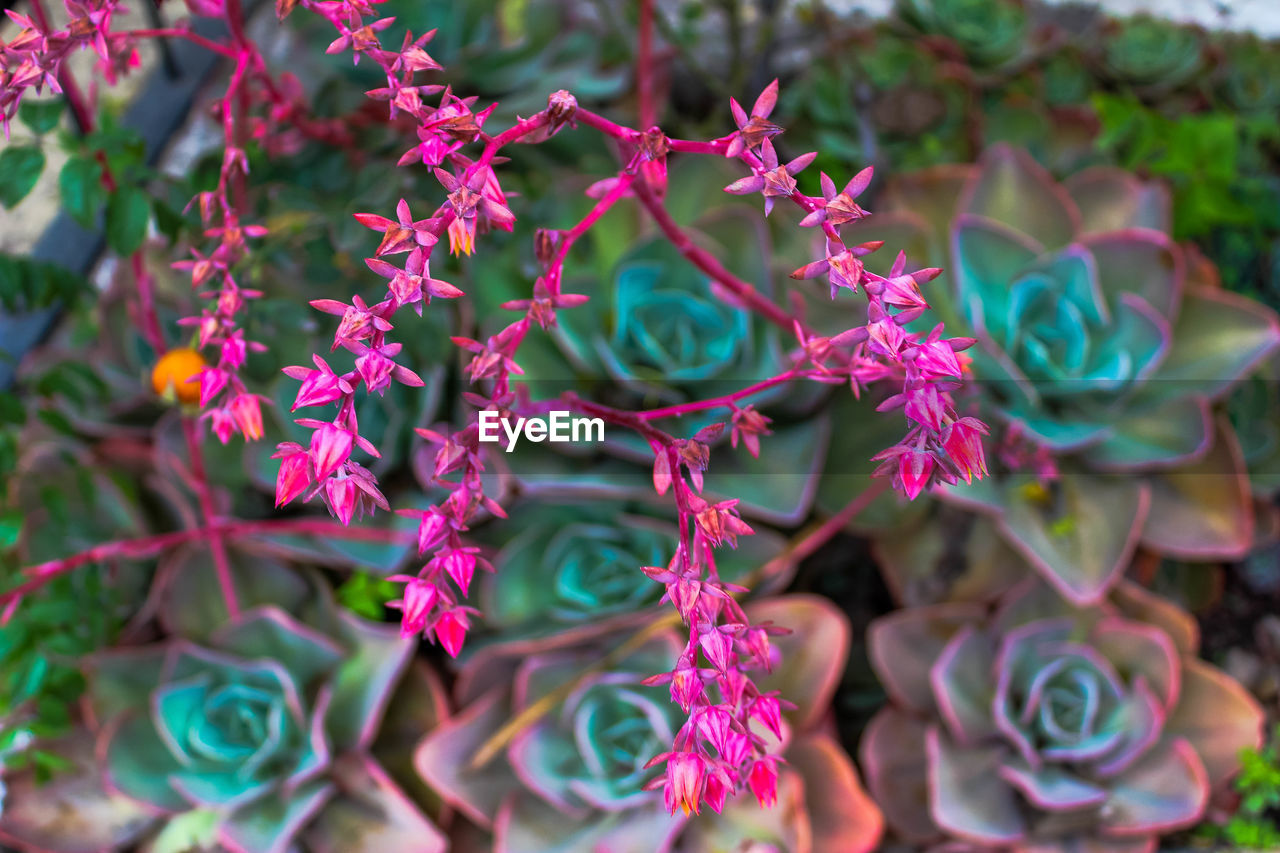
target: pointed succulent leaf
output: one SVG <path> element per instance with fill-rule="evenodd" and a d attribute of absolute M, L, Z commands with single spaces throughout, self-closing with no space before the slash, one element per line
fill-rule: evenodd
<path fill-rule="evenodd" d="M 954 744 L 937 726 L 927 731 L 925 740 L 929 763 L 929 785 L 932 816 L 939 827 L 960 837 L 991 845 L 1014 844 L 1024 839 L 1027 828 L 1020 811 L 1016 791 L 998 774 L 1002 752 L 999 748 L 979 746 L 965 748 Z"/>
<path fill-rule="evenodd" d="M 413 650 L 413 642 L 401 638 L 397 627 L 369 622 L 343 609 L 337 617 L 341 637 L 350 650 L 333 675 L 331 685 L 333 693 L 326 716 L 326 730 L 337 750 L 367 748 L 375 736 L 394 687 L 407 665 Z"/>
<path fill-rule="evenodd" d="M 117 725 L 104 732 L 105 745 L 101 748 L 103 757 L 105 777 L 113 789 L 162 811 L 179 811 L 189 807 L 189 802 L 169 783 L 169 775 L 181 769 L 181 764 L 176 760 L 147 717 L 135 713 L 121 717 Z"/>
<path fill-rule="evenodd" d="M 1115 834 L 1164 833 L 1191 826 L 1200 819 L 1208 802 L 1209 790 L 1208 780 L 1202 761 L 1187 741 L 1176 739 L 1161 744 L 1147 753 L 1143 758 L 1114 781 L 1101 822 L 1108 831 Z"/>
<path fill-rule="evenodd" d="M 798 707 L 784 715 L 799 730 L 809 730 L 827 711 L 846 665 L 851 638 L 851 629 L 846 617 L 827 600 L 815 596 L 789 595 L 758 602 L 748 606 L 746 612 L 752 624 L 772 623 L 791 629 L 792 633 L 770 638 L 770 645 L 777 648 L 780 663 L 771 673 L 756 675 L 755 682 L 762 691 L 775 690 Z"/>
<path fill-rule="evenodd" d="M 972 177 L 960 202 L 961 211 L 993 219 L 1028 235 L 1049 250 L 1063 247 L 1072 240 L 1078 231 L 1079 214 L 1069 196 L 1027 153 L 998 144 L 986 152 L 977 171 Z"/>
<path fill-rule="evenodd" d="M 284 853 L 299 830 L 321 810 L 334 792 L 334 785 L 324 780 L 314 780 L 288 793 L 277 792 L 232 812 L 221 824 L 219 834 L 222 843 L 233 850 L 266 853 Z"/>
<path fill-rule="evenodd" d="M 1249 482 L 1237 442 L 1227 426 L 1219 424 L 1209 452 L 1189 464 L 1151 476 L 1151 512 L 1142 531 L 1142 543 L 1158 552 L 1195 559 L 1237 559 L 1247 552 L 1252 540 L 1254 520 Z"/>
<path fill-rule="evenodd" d="M 446 837 L 429 821 L 396 785 L 383 769 L 367 757 L 349 754 L 335 763 L 333 775 L 337 791 L 303 833 L 308 849 L 320 853 L 380 853 L 403 850 L 418 853 L 446 853 L 449 847 Z"/>
<path fill-rule="evenodd" d="M 509 853 L 578 853 L 582 851 L 608 850 L 612 853 L 667 853 L 686 820 L 682 815 L 670 816 L 659 800 L 652 800 L 640 807 L 621 811 L 598 813 L 589 821 L 577 822 L 566 821 L 564 814 L 535 797 L 524 793 L 507 800 L 500 810 L 494 836 L 494 848 Z"/>
<path fill-rule="evenodd" d="M 1113 422 L 1105 439 L 1086 450 L 1088 460 L 1101 469 L 1124 470 L 1139 470 L 1157 466 L 1166 466 L 1190 460 L 1208 450 L 1213 434 L 1213 422 L 1208 401 L 1203 398 L 1191 396 L 1165 402 L 1148 411 L 1136 411 Z"/>
<path fill-rule="evenodd" d="M 1144 182 L 1128 172 L 1110 167 L 1095 167 L 1081 172 L 1066 179 L 1064 187 L 1080 209 L 1083 234 L 1114 232 L 1134 228 L 1148 229 L 1168 234 L 1172 227 L 1171 202 L 1168 191 L 1163 185 L 1153 182 Z"/>
<path fill-rule="evenodd" d="M 1256 699 L 1237 682 L 1221 671 L 1202 661 L 1189 657 L 1183 659 L 1181 699 L 1164 726 L 1166 735 L 1186 740 L 1203 762 L 1210 786 L 1217 786 L 1238 771 L 1241 750 L 1260 748 L 1263 741 L 1264 715 Z"/>
<path fill-rule="evenodd" d="M 880 709 L 868 726 L 860 744 L 859 763 L 866 774 L 869 791 L 882 810 L 888 824 L 897 834 L 910 841 L 925 842 L 936 838 L 941 834 L 929 811 L 929 788 L 925 742 L 927 725 L 918 718 L 891 707 Z"/>
<path fill-rule="evenodd" d="M 966 625 L 981 621 L 984 614 L 983 608 L 975 604 L 941 604 L 896 612 L 875 619 L 868 628 L 867 641 L 869 658 L 877 674 L 893 699 L 904 707 L 924 713 L 932 712 L 935 708 L 930 674 L 933 664 L 954 635 Z"/>
<path fill-rule="evenodd" d="M 240 620 L 218 629 L 211 638 L 212 645 L 242 658 L 264 658 L 277 661 L 293 676 L 299 685 L 309 685 L 326 675 L 342 660 L 344 651 L 337 643 L 315 630 L 299 622 L 277 607 L 265 606 L 243 613 Z"/>
<path fill-rule="evenodd" d="M 87 732 L 78 732 L 64 738 L 40 745 L 68 762 L 70 766 L 55 773 L 51 779 L 38 781 L 34 770 L 5 774 L 4 812 L 0 817 L 0 840 L 20 848 L 65 853 L 92 853 L 123 848 L 135 843 L 158 822 L 154 811 L 122 793 L 104 785 L 101 764 L 96 756 L 92 739 Z"/>
<path fill-rule="evenodd" d="M 1240 379 L 1280 346 L 1280 322 L 1272 311 L 1243 297 L 1223 291 L 1195 290 L 1186 294 L 1173 331 L 1173 345 L 1168 355 L 1151 380 L 1155 393 L 1168 394 L 1202 393 L 1215 399 L 1225 393 Z"/>

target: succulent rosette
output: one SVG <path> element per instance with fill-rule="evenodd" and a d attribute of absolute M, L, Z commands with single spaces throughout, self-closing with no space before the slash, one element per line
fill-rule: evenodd
<path fill-rule="evenodd" d="M 403 729 L 428 727 L 444 714 L 443 691 L 429 671 L 409 665 L 412 648 L 395 627 L 373 624 L 333 606 L 317 584 L 314 595 L 306 595 L 307 582 L 270 560 L 252 566 L 237 560 L 240 577 L 252 572 L 271 577 L 277 597 L 305 601 L 306 621 L 273 604 L 250 606 L 238 618 L 209 629 L 208 613 L 193 619 L 181 611 L 170 617 L 190 632 L 161 643 L 102 651 L 87 659 L 86 715 L 97 738 L 95 759 L 83 761 L 83 772 L 55 782 L 52 792 L 31 785 L 0 824 L 0 833 L 35 849 L 66 851 L 113 849 L 143 840 L 153 828 L 176 835 L 198 828 L 199 845 L 244 853 L 410 850 L 445 851 L 445 839 L 375 757 L 376 739 L 397 687 L 409 693 L 415 706 L 406 725 L 402 709 L 389 736 L 403 737 Z M 73 825 L 61 826 L 55 804 L 70 801 L 86 812 L 101 812 L 108 827 L 84 834 Z M 251 601 L 268 587 L 241 585 Z M 199 594 L 199 587 L 187 585 L 180 594 Z M 189 612 L 204 607 L 188 599 Z M 211 568 L 187 563 L 190 571 Z"/>
<path fill-rule="evenodd" d="M 1175 606 L 1134 585 L 1121 584 L 1108 601 L 1086 609 L 1074 609 L 1036 578 L 1011 590 L 992 613 L 980 605 L 955 603 L 904 610 L 875 620 L 868 631 L 870 658 L 893 703 L 872 719 L 861 746 L 861 763 L 890 826 L 902 837 L 922 844 L 951 838 L 963 849 L 1045 853 L 1080 851 L 1147 853 L 1156 849 L 1158 836 L 1194 825 L 1202 818 L 1211 794 L 1237 771 L 1239 751 L 1260 745 L 1265 715 L 1249 693 L 1224 673 L 1197 658 L 1196 621 Z"/>
<path fill-rule="evenodd" d="M 967 60 L 979 68 L 998 68 L 1011 65 L 1029 53 L 1030 30 L 1027 12 L 1018 0 L 898 0 L 895 7 L 898 15 L 916 30 L 925 35 L 943 38 L 956 45 Z"/>
<path fill-rule="evenodd" d="M 753 621 L 769 620 L 795 628 L 796 634 L 775 638 L 787 665 L 758 683 L 762 690 L 779 689 L 799 706 L 785 715 L 777 750 L 790 763 L 779 765 L 779 806 L 763 812 L 750 794 L 724 803 L 719 815 L 708 809 L 697 815 L 670 814 L 661 791 L 645 789 L 663 771 L 649 760 L 666 751 L 684 719 L 667 686 L 644 685 L 649 674 L 673 670 L 684 644 L 676 632 L 656 622 L 620 642 L 568 645 L 548 643 L 517 656 L 483 651 L 464 666 L 457 687 L 461 712 L 428 735 L 417 750 L 416 763 L 422 778 L 473 823 L 492 833 L 491 848 L 512 853 L 597 853 L 649 853 L 738 849 L 751 840 L 785 851 L 873 850 L 881 830 L 881 818 L 861 788 L 851 762 L 833 740 L 817 731 L 843 669 L 849 643 L 849 626 L 828 602 L 802 596 L 762 600 L 746 608 Z"/>
<path fill-rule="evenodd" d="M 496 571 L 476 577 L 485 642 L 518 643 L 567 632 L 578 636 L 616 629 L 619 623 L 637 623 L 653 619 L 663 588 L 638 569 L 642 566 L 668 566 L 680 532 L 675 524 L 636 503 L 606 499 L 522 502 L 509 508 L 509 517 L 489 525 L 479 534 L 479 540 L 496 550 L 492 562 Z M 782 568 L 761 579 L 751 574 L 782 553 L 786 540 L 764 529 L 740 540 L 738 547 L 717 555 L 717 570 L 721 579 L 764 593 L 784 585 L 791 573 Z"/>
<path fill-rule="evenodd" d="M 1168 92 L 1190 82 L 1204 69 L 1206 54 L 1203 33 L 1198 29 L 1147 15 L 1139 15 L 1129 19 L 1114 21 L 1099 43 L 1098 66 L 1103 75 L 1120 84 L 1150 93 Z"/>
<path fill-rule="evenodd" d="M 1169 238 L 1169 203 L 1165 190 L 1113 169 L 1089 169 L 1059 185 L 1026 154 L 998 145 L 973 166 L 940 167 L 907 176 L 892 184 L 878 210 L 877 232 L 900 234 L 914 260 L 946 268 L 945 283 L 926 295 L 949 329 L 978 339 L 970 351 L 975 405 L 986 422 L 1006 425 L 994 438 L 996 469 L 988 480 L 947 490 L 948 495 L 995 515 L 1002 533 L 1065 595 L 1081 604 L 1098 600 L 1123 569 L 1138 542 L 1156 551 L 1191 560 L 1236 558 L 1249 547 L 1252 520 L 1243 465 L 1232 429 L 1211 413 L 1211 403 L 1223 397 L 1280 344 L 1280 326 L 1272 310 L 1220 288 L 1211 265 Z"/>
<path fill-rule="evenodd" d="M 1234 33 L 1220 35 L 1215 41 L 1216 49 L 1229 57 L 1229 61 L 1219 63 L 1215 71 L 1217 89 L 1231 106 L 1244 113 L 1266 114 L 1280 108 L 1280 54 L 1274 48 L 1273 43 L 1263 40 L 1256 35 Z"/>

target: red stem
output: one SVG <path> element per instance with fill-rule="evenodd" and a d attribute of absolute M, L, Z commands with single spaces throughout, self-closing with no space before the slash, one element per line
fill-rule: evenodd
<path fill-rule="evenodd" d="M 840 532 L 890 486 L 889 478 L 877 478 L 864 490 L 856 496 L 837 513 L 820 524 L 810 532 L 803 535 L 795 545 L 764 565 L 760 570 L 760 574 L 767 577 L 778 566 L 785 563 L 799 562 L 810 556 Z"/>
<path fill-rule="evenodd" d="M 640 0 L 640 6 L 636 79 L 639 101 L 640 128 L 650 128 L 656 123 L 656 111 L 653 88 L 652 43 L 653 21 L 653 0 Z"/>
<path fill-rule="evenodd" d="M 157 354 L 163 353 L 166 348 L 164 337 L 155 306 L 151 277 L 145 268 L 144 256 L 140 251 L 134 253 L 131 258 L 132 270 L 137 288 L 139 301 L 139 307 L 142 317 L 143 330 L 150 344 Z"/>
<path fill-rule="evenodd" d="M 195 488 L 206 527 L 214 527 L 216 517 L 210 488 L 208 483 L 196 420 L 183 416 L 183 428 L 190 457 Z M 240 610 L 232 578 L 230 565 L 223 537 L 216 533 L 208 538 L 220 589 L 230 619 L 234 621 L 239 618 Z"/>
<path fill-rule="evenodd" d="M 675 405 L 664 408 L 642 411 L 637 413 L 638 417 L 647 421 L 670 417 L 676 417 L 686 414 L 732 404 L 738 400 L 761 392 L 770 388 L 790 381 L 803 375 L 798 369 L 792 368 L 786 372 L 743 388 L 733 393 L 714 398 Z"/>
<path fill-rule="evenodd" d="M 238 538 L 261 534 L 306 534 L 328 536 L 360 541 L 395 541 L 412 542 L 416 536 L 411 532 L 362 528 L 349 528 L 327 520 L 306 518 L 256 521 L 235 520 L 204 527 L 106 543 L 71 556 L 34 565 L 23 569 L 22 574 L 32 578 L 19 586 L 0 594 L 0 608 L 36 590 L 53 579 L 88 564 L 98 563 L 115 558 L 146 558 L 169 548 L 189 542 L 214 537 Z"/>
<path fill-rule="evenodd" d="M 683 231 L 649 189 L 640 182 L 635 187 L 636 194 L 664 234 L 689 262 L 717 281 L 747 306 L 789 333 L 793 333 L 798 320 L 760 294 L 753 285 L 736 277 L 707 251 L 695 245 L 690 237 Z"/>
<path fill-rule="evenodd" d="M 141 29 L 125 31 L 112 34 L 114 38 L 182 38 L 192 42 L 210 51 L 228 58 L 234 58 L 238 55 L 233 48 L 210 39 L 185 29 L 177 28 L 165 28 L 163 29 Z"/>

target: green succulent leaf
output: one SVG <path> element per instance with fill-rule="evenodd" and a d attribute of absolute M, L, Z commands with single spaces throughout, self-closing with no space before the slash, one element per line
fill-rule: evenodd
<path fill-rule="evenodd" d="M 30 193 L 39 179 L 45 164 L 45 156 L 43 150 L 37 146 L 16 145 L 5 148 L 0 154 L 0 207 L 13 208 Z"/>

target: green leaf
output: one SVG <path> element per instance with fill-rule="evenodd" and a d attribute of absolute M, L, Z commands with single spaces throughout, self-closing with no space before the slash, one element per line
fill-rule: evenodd
<path fill-rule="evenodd" d="M 106 200 L 106 192 L 101 183 L 101 167 L 95 160 L 84 156 L 74 156 L 67 161 L 60 174 L 59 181 L 62 204 L 71 216 L 83 227 L 91 229 L 94 225 L 98 212 Z"/>
<path fill-rule="evenodd" d="M 38 180 L 45 164 L 45 156 L 42 150 L 35 146 L 12 146 L 0 153 L 0 205 L 11 208 L 15 206 L 30 193 Z"/>
<path fill-rule="evenodd" d="M 0 551 L 7 550 L 15 545 L 20 534 L 23 516 L 19 510 L 9 510 L 0 515 Z"/>
<path fill-rule="evenodd" d="M 122 256 L 131 255 L 140 248 L 145 238 L 150 214 L 150 207 L 147 197 L 142 191 L 132 187 L 123 187 L 110 197 L 107 208 L 106 223 L 106 233 L 108 244 L 116 253 Z"/>
<path fill-rule="evenodd" d="M 193 809 L 171 818 L 150 846 L 152 853 L 186 853 L 186 851 L 204 849 L 213 846 L 216 837 L 219 818 L 218 812 L 202 809 Z"/>
<path fill-rule="evenodd" d="M 19 109 L 19 119 L 35 134 L 42 135 L 54 129 L 60 120 L 65 104 L 61 98 L 45 100 L 24 100 Z"/>

